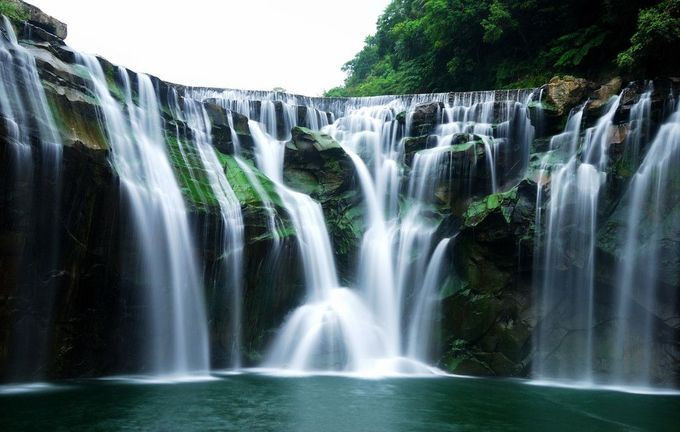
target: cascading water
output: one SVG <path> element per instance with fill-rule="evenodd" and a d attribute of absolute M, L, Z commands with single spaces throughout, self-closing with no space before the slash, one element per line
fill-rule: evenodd
<path fill-rule="evenodd" d="M 195 148 L 213 194 L 219 206 L 222 222 L 220 238 L 218 245 L 219 256 L 218 273 L 212 278 L 218 290 L 231 292 L 231 304 L 226 308 L 229 312 L 231 329 L 230 336 L 230 351 L 231 367 L 237 369 L 241 364 L 241 356 L 240 349 L 241 345 L 243 265 L 244 235 L 244 224 L 240 204 L 225 174 L 223 165 L 220 161 L 212 144 L 211 123 L 203 104 L 190 98 L 184 98 L 183 111 L 176 105 L 173 110 L 174 115 L 180 119 L 184 118 L 188 127 L 191 131 L 191 139 Z"/>
<path fill-rule="evenodd" d="M 52 325 L 52 312 L 56 286 L 60 243 L 56 227 L 60 212 L 62 147 L 61 139 L 46 98 L 33 55 L 19 44 L 11 24 L 6 17 L 0 15 L 0 123 L 8 142 L 7 164 L 9 184 L 0 186 L 0 190 L 6 190 L 8 216 L 14 214 L 17 219 L 8 221 L 15 226 L 25 226 L 26 232 L 31 233 L 25 240 L 16 270 L 17 287 L 13 296 L 31 307 L 31 312 L 23 319 L 17 321 L 11 331 L 11 358 L 7 378 L 14 381 L 33 379 L 44 374 Z"/>
<path fill-rule="evenodd" d="M 413 310 L 411 321 L 407 334 L 407 357 L 427 362 L 432 359 L 429 349 L 436 345 L 435 338 L 432 334 L 435 328 L 436 310 L 439 304 L 439 294 L 446 252 L 450 242 L 451 238 L 443 238 L 433 252 L 428 265 L 420 294 L 417 298 Z"/>
<path fill-rule="evenodd" d="M 244 271 L 246 237 L 242 207 L 255 219 L 248 269 L 267 269 L 289 260 L 287 237 L 294 228 L 306 291 L 303 303 L 286 317 L 263 362 L 264 368 L 301 372 L 341 372 L 373 377 L 397 374 L 439 373 L 432 365 L 440 358 L 438 328 L 440 299 L 446 295 L 446 307 L 480 291 L 475 281 L 453 275 L 453 265 L 467 273 L 468 248 L 489 240 L 473 237 L 503 223 L 514 231 L 530 212 L 525 193 L 534 184 L 523 176 L 529 166 L 530 143 L 540 150 L 545 131 L 561 116 L 558 79 L 539 91 L 528 90 L 323 99 L 269 92 L 193 89 L 162 82 L 76 54 L 76 66 L 71 52 L 46 32 L 50 25 L 34 15 L 26 28 L 37 33 L 18 43 L 11 24 L 4 17 L 0 30 L 0 131 L 2 135 L 2 208 L 2 247 L 2 278 L 18 288 L 5 288 L 15 328 L 0 335 L 11 353 L 0 352 L 4 379 L 21 380 L 47 376 L 82 353 L 84 343 L 60 344 L 92 321 L 68 310 L 53 325 L 52 302 L 60 301 L 56 310 L 92 303 L 78 292 L 81 276 L 107 259 L 95 252 L 83 264 L 75 254 L 110 245 L 87 227 L 72 233 L 69 227 L 83 220 L 63 213 L 59 202 L 81 190 L 61 189 L 62 163 L 68 176 L 81 159 L 110 145 L 110 161 L 123 194 L 122 257 L 129 266 L 111 277 L 117 310 L 128 307 L 128 293 L 143 289 L 148 361 L 139 370 L 174 377 L 206 373 L 210 368 L 210 342 L 220 345 L 215 362 L 239 369 L 244 345 L 248 362 L 259 356 L 276 317 L 244 330 L 243 304 L 248 312 L 268 284 L 248 279 Z M 572 110 L 563 133 L 553 137 L 538 170 L 534 303 L 519 311 L 504 309 L 496 323 L 505 331 L 530 332 L 537 317 L 532 354 L 510 355 L 514 373 L 530 359 L 535 378 L 572 384 L 606 384 L 644 387 L 674 384 L 667 370 L 677 370 L 678 347 L 677 286 L 680 255 L 677 249 L 679 184 L 680 110 L 675 101 L 676 83 L 670 83 L 665 102 L 651 83 L 634 84 L 604 105 L 603 96 L 618 85 L 613 81 L 592 94 L 596 101 Z M 329 177 L 355 169 L 337 190 L 313 191 L 323 198 L 341 191 L 326 208 L 289 185 L 303 183 L 315 165 L 295 166 L 319 155 L 335 158 Z M 459 355 L 484 364 L 487 349 L 451 331 L 446 366 L 458 369 Z M 323 211 L 336 217 L 337 205 L 346 211 L 333 238 L 349 229 L 353 234 L 337 251 L 343 265 L 337 267 Z M 298 295 L 297 271 L 283 286 L 271 303 L 278 318 Z M 515 274 L 503 263 L 509 282 L 493 296 L 518 295 L 524 303 L 522 265 Z M 359 202 L 365 207 L 363 233 L 356 268 L 343 266 L 352 255 Z M 128 322 L 92 332 L 106 342 L 135 329 L 136 311 Z M 335 138 L 349 159 L 329 140 L 306 149 L 299 125 Z M 508 245 L 526 240 L 516 232 L 498 231 Z M 595 126 L 584 130 L 598 106 L 604 107 Z M 97 114 L 102 130 L 89 130 L 92 111 Z M 59 256 L 60 241 L 79 250 Z M 479 227 L 469 219 L 484 204 Z M 355 178 L 362 193 L 347 190 Z M 289 149 L 296 157 L 283 171 Z M 68 158 L 62 159 L 61 135 L 64 139 Z M 73 353 L 49 353 L 55 346 Z M 205 255 L 205 273 L 197 257 Z M 282 207 L 290 218 L 278 219 Z M 192 239 L 203 230 L 202 243 Z M 497 203 L 506 222 L 497 217 Z"/>
<path fill-rule="evenodd" d="M 134 96 L 127 71 L 118 68 L 118 78 L 123 84 L 125 113 L 118 101 L 112 96 L 103 70 L 96 57 L 78 54 L 79 61 L 89 73 L 94 93 L 100 104 L 103 125 L 110 143 L 112 164 L 120 177 L 125 197 L 129 204 L 134 232 L 138 242 L 140 265 L 149 300 L 149 373 L 176 376 L 207 372 L 209 368 L 209 351 L 206 316 L 202 290 L 203 286 L 194 254 L 194 247 L 184 202 L 167 153 L 157 95 L 150 78 L 142 73 L 135 76 L 138 85 Z"/>
<path fill-rule="evenodd" d="M 411 99 L 383 98 L 377 104 L 375 99 L 351 100 L 342 117 L 326 130 L 340 142 L 355 163 L 367 208 L 367 229 L 362 242 L 359 287 L 385 339 L 385 350 L 381 353 L 383 373 L 419 373 L 432 371 L 426 364 L 432 361 L 430 333 L 433 329 L 433 300 L 441 283 L 441 273 L 448 240 L 442 240 L 432 252 L 439 222 L 434 203 L 440 199 L 438 187 L 452 185 L 452 173 L 465 177 L 458 171 L 473 172 L 478 155 L 475 146 L 481 146 L 488 168 L 488 192 L 495 192 L 498 185 L 496 174 L 496 159 L 501 143 L 511 141 L 507 128 L 499 128 L 495 137 L 493 123 L 508 124 L 514 114 L 515 104 L 510 97 L 501 103 L 505 108 L 497 109 L 494 91 L 477 93 L 456 94 L 450 102 L 448 94 L 422 96 Z M 436 147 L 416 152 L 414 156 L 409 181 L 402 167 L 405 156 L 404 139 L 396 114 L 406 109 L 406 130 L 411 131 L 415 108 L 422 103 L 437 103 L 435 116 L 443 121 L 428 142 L 434 142 Z M 406 186 L 408 205 L 400 210 L 399 190 Z M 452 163 L 454 152 L 462 150 L 460 160 L 465 168 Z M 469 189 L 459 198 L 468 198 L 471 194 Z M 458 183 L 473 184 L 469 177 Z M 453 144 L 454 140 L 463 140 L 464 145 Z M 527 139 L 520 147 L 529 146 Z"/>
<path fill-rule="evenodd" d="M 494 92 L 467 94 L 449 105 L 447 94 L 397 98 L 351 99 L 331 104 L 341 115 L 336 123 L 322 129 L 338 139 L 355 164 L 366 202 L 368 227 L 362 243 L 359 287 L 357 291 L 339 287 L 328 235 L 320 208 L 310 198 L 283 185 L 283 158 L 285 142 L 278 138 L 281 134 L 279 123 L 294 127 L 298 118 L 290 105 L 298 100 L 279 100 L 281 94 L 262 94 L 259 103 L 249 100 L 254 94 L 230 91 L 221 94 L 193 91 L 194 98 L 215 100 L 226 109 L 251 117 L 248 126 L 254 142 L 254 157 L 259 169 L 273 181 L 295 228 L 300 245 L 307 289 L 307 303 L 292 313 L 283 326 L 264 366 L 300 371 L 331 370 L 370 374 L 432 372 L 425 364 L 433 359 L 429 348 L 432 328 L 423 317 L 434 311 L 437 287 L 443 282 L 440 274 L 449 241 L 443 241 L 435 248 L 434 238 L 438 221 L 427 216 L 439 183 L 447 180 L 435 158 L 423 164 L 431 150 L 416 154 L 411 182 L 407 181 L 402 168 L 404 155 L 403 138 L 405 129 L 396 118 L 397 111 L 406 109 L 409 124 L 413 108 L 420 104 L 436 101 L 445 109 L 438 116 L 445 120 L 434 136 L 441 147 L 450 150 L 454 137 L 476 133 L 473 151 L 465 153 L 465 158 L 477 159 L 476 145 L 483 150 L 489 176 L 489 193 L 498 188 L 495 159 L 502 153 L 506 159 L 513 159 L 501 145 L 512 140 L 508 123 L 517 121 L 517 104 L 507 92 L 508 101 L 496 102 Z M 413 204 L 410 210 L 400 217 L 399 190 L 408 185 L 408 198 Z M 309 113 L 320 111 L 305 100 L 307 113 L 306 124 L 316 126 Z M 231 128 L 236 156 L 241 153 L 238 137 Z M 414 288 L 423 276 L 427 281 L 424 287 Z M 317 114 L 318 124 L 323 126 L 326 116 Z M 526 101 L 522 107 L 527 122 Z M 242 168 L 248 165 L 238 156 Z M 518 148 L 528 147 L 527 139 Z M 527 99 L 518 92 L 514 97 Z M 493 123 L 502 125 L 494 130 Z"/>
<path fill-rule="evenodd" d="M 677 286 L 673 286 L 673 280 L 678 280 L 677 267 L 672 264 L 680 261 L 680 252 L 671 246 L 669 240 L 680 233 L 680 221 L 676 196 L 680 196 L 680 179 L 677 168 L 680 164 L 680 106 L 660 128 L 631 182 L 625 198 L 625 233 L 622 256 L 617 273 L 618 294 L 616 316 L 619 321 L 612 346 L 612 356 L 617 359 L 611 379 L 612 383 L 620 383 L 647 388 L 655 385 L 656 367 L 673 367 L 659 362 L 661 346 L 656 340 L 666 340 L 664 348 L 678 354 L 664 328 L 677 322 L 673 307 L 678 298 Z M 648 103 L 649 94 L 645 93 L 634 109 Z M 648 106 L 630 114 L 645 116 L 644 111 Z"/>
<path fill-rule="evenodd" d="M 351 368 L 361 369 L 360 361 L 366 357 L 365 351 L 369 350 L 373 341 L 370 335 L 361 331 L 371 329 L 370 316 L 364 312 L 361 303 L 350 290 L 339 286 L 332 250 L 321 207 L 308 196 L 290 189 L 283 184 L 283 152 L 285 143 L 277 140 L 261 130 L 258 122 L 250 121 L 249 125 L 255 145 L 255 151 L 258 167 L 275 183 L 280 197 L 296 232 L 304 269 L 308 300 L 306 304 L 293 312 L 283 325 L 279 337 L 273 346 L 265 363 L 265 367 L 282 368 L 300 371 L 315 369 L 336 369 L 338 364 L 347 361 Z M 337 336 L 341 334 L 346 343 L 345 347 L 334 346 Z M 275 130 L 270 124 L 267 130 Z"/>
<path fill-rule="evenodd" d="M 591 384 L 594 380 L 595 272 L 595 251 L 599 193 L 606 176 L 603 171 L 606 167 L 610 128 L 621 97 L 617 96 L 610 102 L 605 114 L 599 119 L 596 125 L 586 131 L 582 151 L 578 153 L 579 136 L 583 107 L 569 117 L 565 131 L 551 140 L 551 149 L 567 156 L 568 161 L 553 171 L 550 184 L 550 199 L 545 226 L 545 238 L 539 253 L 543 275 L 538 296 L 541 300 L 540 310 L 552 317 L 551 321 L 542 323 L 535 339 L 537 358 L 533 371 L 536 378 L 578 381 Z M 563 352 L 569 353 L 568 358 L 557 360 L 550 357 L 556 346 L 562 346 Z M 539 187 L 537 209 L 541 209 L 543 196 Z M 540 218 L 537 229 L 542 229 Z"/>
<path fill-rule="evenodd" d="M 361 305 L 353 300 L 353 293 L 339 286 L 332 250 L 321 207 L 308 196 L 286 187 L 283 182 L 283 162 L 285 141 L 277 139 L 289 137 L 290 129 L 297 124 L 297 109 L 286 103 L 265 98 L 260 101 L 256 111 L 242 92 L 227 92 L 218 95 L 193 92 L 196 98 L 217 97 L 222 106 L 249 117 L 256 114 L 256 120 L 249 120 L 248 125 L 254 144 L 254 155 L 257 166 L 275 185 L 283 206 L 289 215 L 297 236 L 304 270 L 308 301 L 306 305 L 293 312 L 281 329 L 280 336 L 274 344 L 265 363 L 266 367 L 300 370 L 319 369 L 334 369 L 343 354 L 335 352 L 332 345 L 338 331 L 347 336 L 355 328 L 352 321 Z M 235 152 L 239 164 L 249 176 L 254 177 L 241 157 L 239 145 Z M 353 340 L 357 343 L 371 346 L 361 333 L 354 331 Z M 232 141 L 238 143 L 237 137 L 232 132 Z M 358 349 L 349 349 L 347 353 L 355 353 Z M 284 125 L 282 135 L 279 121 Z M 281 112 L 281 116 L 277 116 L 277 110 Z"/>
<path fill-rule="evenodd" d="M 651 97 L 653 90 L 653 85 L 651 82 L 647 84 L 647 88 L 630 110 L 629 121 L 631 130 L 627 138 L 625 151 L 628 162 L 634 166 L 640 162 L 640 152 L 643 145 L 649 141 L 651 130 Z"/>

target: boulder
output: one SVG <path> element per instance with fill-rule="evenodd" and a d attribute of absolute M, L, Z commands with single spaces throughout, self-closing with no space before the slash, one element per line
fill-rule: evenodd
<path fill-rule="evenodd" d="M 341 146 L 330 136 L 302 127 L 295 127 L 292 131 L 292 140 L 286 144 L 284 160 L 284 180 L 288 186 L 309 195 L 321 204 L 330 234 L 341 277 L 347 277 L 355 262 L 362 234 L 364 213 L 363 198 L 359 187 L 355 181 L 355 169 L 352 161 Z"/>
<path fill-rule="evenodd" d="M 460 232 L 457 237 L 453 255 L 455 274 L 442 296 L 444 354 L 441 366 L 454 373 L 467 373 L 488 375 L 511 376 L 524 375 L 529 356 L 531 335 L 530 302 L 535 209 L 536 185 L 525 180 L 511 190 L 490 195 L 470 202 L 460 218 Z"/>
<path fill-rule="evenodd" d="M 441 111 L 444 106 L 441 102 L 431 102 L 433 103 L 424 104 L 416 106 L 414 110 L 406 115 L 406 123 L 409 128 L 407 132 L 409 135 L 414 136 L 426 135 L 432 132 L 436 126 L 440 121 Z"/>
<path fill-rule="evenodd" d="M 611 98 L 619 94 L 621 90 L 622 86 L 622 79 L 619 77 L 615 77 L 608 82 L 604 84 L 596 90 L 595 94 L 596 98 L 588 104 L 588 110 L 599 110 L 608 103 Z"/>
<path fill-rule="evenodd" d="M 292 140 L 290 143 L 295 149 L 303 153 L 308 154 L 329 150 L 333 150 L 337 149 L 341 150 L 341 146 L 332 138 L 328 135 L 302 127 L 296 127 L 292 129 Z M 343 150 L 341 154 L 345 154 Z"/>
<path fill-rule="evenodd" d="M 563 115 L 568 114 L 573 107 L 585 100 L 593 84 L 582 78 L 577 78 L 569 75 L 561 77 L 553 77 L 547 85 L 547 100 L 556 110 L 559 115 Z"/>

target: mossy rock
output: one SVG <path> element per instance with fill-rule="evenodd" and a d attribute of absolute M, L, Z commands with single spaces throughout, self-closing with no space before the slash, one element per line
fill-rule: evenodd
<path fill-rule="evenodd" d="M 333 149 L 341 149 L 341 147 L 331 136 L 306 128 L 297 126 L 292 129 L 292 140 L 289 144 L 293 146 L 297 151 L 306 152 L 312 151 L 312 148 L 318 152 L 321 152 Z"/>
<path fill-rule="evenodd" d="M 477 201 L 473 201 L 463 215 L 464 225 L 468 227 L 472 227 L 476 226 L 486 218 L 491 213 L 499 209 L 507 223 L 511 223 L 511 217 L 513 208 L 513 204 L 517 202 L 517 186 L 506 192 L 501 192 L 489 195 Z"/>
<path fill-rule="evenodd" d="M 13 0 L 0 0 L 0 14 L 5 16 L 15 25 L 28 20 L 30 16 L 28 9 L 24 3 L 19 1 Z"/>
<path fill-rule="evenodd" d="M 97 150 L 108 150 L 110 146 L 98 118 L 98 104 L 91 98 L 66 88 L 56 88 L 46 82 L 45 87 L 47 100 L 54 119 L 63 141 L 67 145 L 78 142 L 90 149 Z"/>

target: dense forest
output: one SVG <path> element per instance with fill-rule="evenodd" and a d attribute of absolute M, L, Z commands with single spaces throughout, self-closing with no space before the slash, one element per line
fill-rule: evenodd
<path fill-rule="evenodd" d="M 603 78 L 614 74 L 651 78 L 676 74 L 680 69 L 680 0 L 393 0 L 378 20 L 376 34 L 367 38 L 363 49 L 342 68 L 348 74 L 344 85 L 327 91 L 326 96 L 359 96 L 534 86 L 542 84 L 556 74 L 574 74 L 594 79 Z"/>

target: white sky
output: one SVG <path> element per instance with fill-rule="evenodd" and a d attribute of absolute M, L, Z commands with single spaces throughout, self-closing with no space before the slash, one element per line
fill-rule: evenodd
<path fill-rule="evenodd" d="M 290 92 L 314 96 L 343 82 L 344 74 L 339 68 L 362 48 L 365 37 L 375 32 L 377 18 L 390 0 L 116 0 L 106 1 L 82 0 L 27 0 L 68 25 L 67 43 L 76 50 L 100 55 L 115 63 L 139 72 L 145 72 L 169 81 L 188 85 L 269 90 L 280 86 Z"/>

